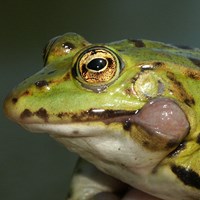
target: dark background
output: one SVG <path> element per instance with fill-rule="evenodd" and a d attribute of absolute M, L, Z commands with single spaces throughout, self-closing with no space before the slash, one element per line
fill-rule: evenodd
<path fill-rule="evenodd" d="M 200 47 L 200 1 L 196 0 L 169 0 L 165 1 L 157 0 L 100 0 L 96 1 L 92 0 L 60 0 L 52 1 L 48 0 L 38 1 L 19 0 L 17 1 L 0 1 L 0 55 L 1 105 L 5 96 L 11 89 L 15 85 L 25 78 L 39 70 L 42 66 L 42 49 L 49 39 L 55 36 L 68 32 L 76 32 L 82 35 L 92 42 L 106 42 L 129 38 L 139 39 L 142 38 L 161 41 L 169 43 L 187 45 L 195 47 Z M 26 131 L 17 125 L 5 118 L 1 107 L 0 132 L 0 200 L 62 200 L 66 195 L 68 186 L 75 162 L 77 158 L 75 155 L 69 152 L 61 145 L 57 143 L 46 135 L 33 134 Z"/>

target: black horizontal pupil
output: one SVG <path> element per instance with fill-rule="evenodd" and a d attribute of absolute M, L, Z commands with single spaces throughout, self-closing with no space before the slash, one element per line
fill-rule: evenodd
<path fill-rule="evenodd" d="M 96 58 L 92 60 L 88 63 L 87 68 L 92 70 L 99 71 L 101 70 L 106 66 L 107 62 L 105 59 L 100 58 Z"/>

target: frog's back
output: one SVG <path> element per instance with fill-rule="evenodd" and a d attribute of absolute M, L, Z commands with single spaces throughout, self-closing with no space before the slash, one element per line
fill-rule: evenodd
<path fill-rule="evenodd" d="M 200 49 L 198 48 L 192 48 L 185 46 L 177 46 L 160 42 L 147 40 L 123 40 L 117 42 L 109 43 L 112 47 L 119 51 L 128 55 L 133 54 L 133 56 L 138 58 L 138 60 L 142 61 L 159 60 L 168 62 L 172 62 L 191 68 L 198 70 L 200 69 Z M 137 52 L 139 52 L 138 54 L 137 56 Z"/>

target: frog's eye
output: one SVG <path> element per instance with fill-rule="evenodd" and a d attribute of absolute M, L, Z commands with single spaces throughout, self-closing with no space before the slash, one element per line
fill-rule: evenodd
<path fill-rule="evenodd" d="M 121 59 L 111 50 L 107 48 L 98 46 L 97 47 L 93 47 L 88 49 L 81 54 L 78 58 L 75 67 L 75 73 L 74 73 L 77 80 L 81 82 L 83 86 L 89 89 L 100 92 L 104 89 L 109 85 L 113 83 L 113 81 L 117 79 L 122 69 L 123 68 Z"/>

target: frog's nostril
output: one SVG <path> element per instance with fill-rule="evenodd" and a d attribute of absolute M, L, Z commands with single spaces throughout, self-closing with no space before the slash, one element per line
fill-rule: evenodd
<path fill-rule="evenodd" d="M 153 135 L 157 135 L 176 142 L 180 141 L 188 134 L 189 130 L 189 123 L 184 112 L 183 111 L 176 102 L 168 98 L 157 98 L 152 100 L 144 106 L 138 114 L 135 120 L 137 124 L 149 133 Z"/>

